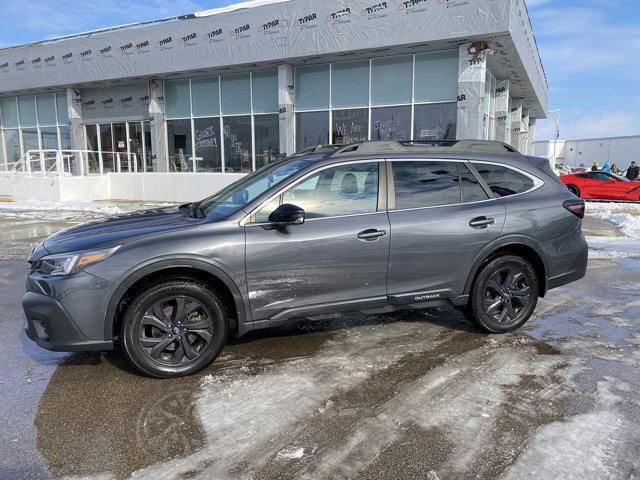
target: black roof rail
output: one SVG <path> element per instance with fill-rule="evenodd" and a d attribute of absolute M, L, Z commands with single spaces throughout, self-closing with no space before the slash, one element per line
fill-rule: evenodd
<path fill-rule="evenodd" d="M 328 157 L 344 154 L 362 154 L 409 153 L 419 151 L 427 153 L 468 153 L 502 155 L 521 155 L 515 148 L 503 142 L 482 140 L 430 140 L 426 141 L 404 140 L 378 140 L 340 145 L 319 145 L 295 152 L 294 157 L 316 153 L 324 153 Z"/>
<path fill-rule="evenodd" d="M 331 156 L 350 153 L 367 154 L 401 152 L 413 152 L 420 150 L 427 152 L 431 152 L 442 153 L 446 152 L 453 153 L 480 153 L 504 155 L 515 154 L 520 153 L 510 145 L 497 141 L 475 140 L 455 140 L 407 141 L 384 140 L 382 141 L 369 141 L 340 146 L 332 152 L 329 150 L 325 150 Z"/>
<path fill-rule="evenodd" d="M 296 157 L 316 153 L 332 153 L 344 146 L 340 145 L 316 145 L 318 146 L 309 147 L 305 149 L 301 150 L 297 152 L 291 156 Z"/>

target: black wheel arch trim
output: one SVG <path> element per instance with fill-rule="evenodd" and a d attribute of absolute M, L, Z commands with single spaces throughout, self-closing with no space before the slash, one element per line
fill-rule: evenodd
<path fill-rule="evenodd" d="M 544 288 L 541 293 L 543 297 L 548 290 L 548 284 L 549 266 L 542 249 L 536 241 L 528 237 L 515 235 L 500 238 L 486 246 L 476 258 L 473 264 L 465 284 L 464 293 L 466 295 L 470 294 L 473 282 L 481 266 L 499 249 L 512 246 L 518 247 L 525 246 L 533 250 L 541 260 L 544 271 L 544 278 L 539 280 L 544 282 Z"/>
<path fill-rule="evenodd" d="M 242 335 L 245 329 L 243 327 L 246 323 L 251 321 L 250 310 L 246 297 L 241 293 L 241 289 L 228 273 L 219 266 L 206 259 L 190 257 L 175 257 L 152 260 L 125 274 L 107 304 L 105 316 L 105 339 L 114 339 L 114 327 L 118 306 L 131 286 L 139 280 L 156 272 L 178 268 L 192 269 L 212 275 L 221 281 L 229 290 L 233 296 L 236 308 L 238 334 Z"/>

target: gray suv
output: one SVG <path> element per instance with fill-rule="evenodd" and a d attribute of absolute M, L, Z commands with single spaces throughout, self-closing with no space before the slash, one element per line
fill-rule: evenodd
<path fill-rule="evenodd" d="M 320 319 L 346 312 L 384 313 L 402 309 L 454 305 L 482 330 L 493 333 L 510 332 L 524 325 L 547 290 L 581 279 L 586 273 L 588 250 L 581 228 L 585 202 L 572 195 L 553 173 L 547 160 L 523 156 L 502 142 L 462 141 L 424 144 L 417 142 L 367 142 L 343 146 L 320 146 L 262 168 L 203 201 L 175 207 L 141 211 L 75 227 L 56 234 L 33 249 L 23 304 L 27 319 L 26 334 L 44 348 L 63 351 L 108 350 L 119 344 L 132 364 L 142 373 L 156 377 L 175 377 L 200 371 L 218 356 L 229 337 L 303 318 Z"/>

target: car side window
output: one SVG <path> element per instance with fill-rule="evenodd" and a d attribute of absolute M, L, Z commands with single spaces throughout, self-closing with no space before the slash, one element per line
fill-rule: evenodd
<path fill-rule="evenodd" d="M 465 164 L 459 163 L 458 167 L 460 171 L 460 176 L 462 192 L 463 202 L 466 203 L 487 200 L 489 196 L 481 185 L 477 178 L 476 178 Z"/>
<path fill-rule="evenodd" d="M 530 178 L 511 169 L 500 165 L 486 164 L 473 162 L 474 166 L 485 181 L 489 186 L 492 192 L 501 197 L 504 197 L 525 192 L 534 187 L 534 182 Z"/>
<path fill-rule="evenodd" d="M 461 192 L 457 166 L 455 162 L 432 161 L 393 161 L 392 166 L 395 191 L 395 209 L 405 209 L 457 204 L 461 202 Z"/>
<path fill-rule="evenodd" d="M 305 210 L 305 217 L 309 219 L 371 213 L 376 212 L 378 203 L 379 167 L 377 162 L 341 165 L 322 170 L 288 189 L 279 197 L 279 201 L 272 201 L 256 213 L 256 223 L 266 223 L 271 212 L 277 208 L 279 204 L 293 204 Z"/>

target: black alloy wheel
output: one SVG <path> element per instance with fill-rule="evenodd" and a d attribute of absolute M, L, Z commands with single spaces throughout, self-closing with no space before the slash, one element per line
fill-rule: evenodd
<path fill-rule="evenodd" d="M 192 279 L 171 279 L 149 287 L 137 295 L 127 307 L 121 326 L 120 338 L 125 355 L 134 367 L 146 375 L 159 378 L 169 378 L 189 375 L 198 372 L 210 364 L 220 353 L 226 342 L 228 331 L 228 317 L 223 303 L 215 291 L 205 284 Z"/>
<path fill-rule="evenodd" d="M 465 310 L 465 316 L 484 331 L 491 333 L 506 333 L 516 330 L 529 320 L 535 309 L 539 294 L 539 285 L 537 275 L 531 264 L 525 259 L 516 255 L 503 255 L 491 259 L 485 266 L 481 268 L 473 284 L 469 302 Z"/>
<path fill-rule="evenodd" d="M 138 339 L 143 350 L 152 360 L 170 365 L 182 365 L 196 360 L 206 349 L 213 337 L 214 331 L 212 316 L 205 306 L 194 298 L 186 296 L 176 296 L 158 301 L 151 306 L 144 315 L 138 329 Z"/>
<path fill-rule="evenodd" d="M 528 305 L 531 301 L 531 289 L 528 284 L 526 277 L 522 268 L 514 266 L 509 266 L 495 272 L 485 284 L 485 294 L 483 302 L 485 313 L 498 323 L 510 323 L 517 319 L 519 315 Z"/>

